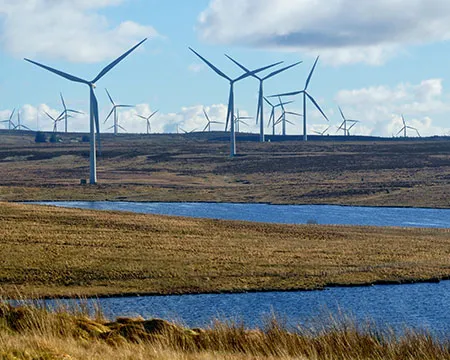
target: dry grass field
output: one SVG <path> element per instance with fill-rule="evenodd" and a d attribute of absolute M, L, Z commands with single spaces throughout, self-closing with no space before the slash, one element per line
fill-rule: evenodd
<path fill-rule="evenodd" d="M 0 201 L 27 200 L 59 200 L 82 199 L 144 201 L 197 201 L 347 204 L 385 206 L 450 207 L 450 139 L 426 139 L 354 142 L 350 141 L 273 142 L 264 144 L 238 140 L 238 157 L 230 160 L 228 143 L 223 133 L 196 133 L 184 135 L 102 135 L 102 154 L 98 159 L 98 172 L 99 184 L 95 186 L 79 186 L 80 179 L 88 177 L 88 143 L 81 143 L 81 134 L 61 134 L 62 143 L 35 144 L 33 133 L 0 131 Z"/>
<path fill-rule="evenodd" d="M 369 324 L 357 325 L 346 319 L 332 319 L 320 320 L 323 325 L 313 329 L 300 327 L 296 331 L 288 330 L 275 319 L 268 319 L 266 327 L 259 329 L 245 329 L 242 325 L 218 323 L 204 329 L 190 329 L 159 319 L 119 318 L 114 321 L 108 321 L 99 314 L 93 318 L 83 311 L 61 309 L 51 312 L 32 306 L 12 307 L 0 302 L 0 359 L 29 360 L 76 360 L 96 359 L 127 360 L 153 359 L 170 360 L 174 359 L 187 360 L 201 359 L 234 360 L 269 359 L 276 360 L 328 360 L 332 359 L 349 360 L 359 360 L 450 359 L 450 343 L 448 337 L 438 338 L 424 332 L 410 330 L 401 335 L 393 333 L 388 329 L 378 329 Z"/>
<path fill-rule="evenodd" d="M 269 290 L 318 289 L 328 285 L 352 285 L 391 282 L 402 282 L 446 278 L 450 277 L 450 230 L 305 225 L 299 226 L 181 218 L 113 212 L 105 212 L 5 203 L 0 203 L 0 283 L 3 295 L 15 297 L 17 291 L 27 296 L 55 296 L 133 294 L 159 294 Z"/>

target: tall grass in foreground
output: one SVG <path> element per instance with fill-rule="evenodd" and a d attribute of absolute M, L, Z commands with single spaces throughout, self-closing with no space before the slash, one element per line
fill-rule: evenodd
<path fill-rule="evenodd" d="M 314 328 L 299 327 L 296 331 L 290 331 L 281 323 L 274 318 L 267 320 L 266 325 L 259 329 L 248 330 L 243 325 L 229 322 L 215 322 L 205 329 L 191 329 L 159 319 L 145 320 L 141 318 L 118 318 L 114 321 L 109 321 L 103 317 L 100 310 L 90 317 L 87 307 L 79 306 L 71 308 L 63 307 L 51 310 L 46 309 L 38 304 L 22 304 L 14 307 L 5 302 L 0 302 L 0 359 L 183 359 L 252 359 L 256 358 L 283 359 L 450 359 L 450 343 L 448 338 L 437 338 L 428 333 L 408 330 L 398 334 L 388 329 L 380 330 L 369 324 L 358 325 L 344 317 L 315 321 L 318 325 Z"/>

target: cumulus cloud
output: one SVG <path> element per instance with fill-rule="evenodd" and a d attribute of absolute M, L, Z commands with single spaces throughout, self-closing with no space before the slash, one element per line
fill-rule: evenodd
<path fill-rule="evenodd" d="M 409 126 L 417 128 L 421 135 L 442 135 L 449 132 L 450 130 L 436 125 L 434 119 L 450 111 L 450 105 L 445 100 L 448 96 L 443 92 L 442 79 L 427 79 L 418 84 L 402 83 L 393 87 L 383 86 L 378 86 L 349 90 L 340 90 L 335 97 L 335 101 L 343 107 L 346 117 L 363 120 L 361 125 L 356 126 L 355 130 L 362 134 L 380 136 L 389 136 L 396 135 L 403 126 L 401 114 L 403 114 Z M 416 135 L 413 129 L 410 135 Z"/>
<path fill-rule="evenodd" d="M 223 44 L 235 44 L 260 48 L 273 48 L 294 51 L 300 50 L 309 53 L 321 53 L 324 59 L 336 64 L 363 62 L 373 64 L 379 64 L 400 51 L 405 46 L 444 41 L 450 39 L 450 2 L 443 0 L 376 0 L 366 1 L 344 0 L 323 1 L 315 0 L 211 0 L 207 8 L 199 15 L 197 29 L 201 39 L 210 43 Z"/>
<path fill-rule="evenodd" d="M 107 18 L 98 12 L 102 9 L 119 5 L 125 0 L 20 0 L 0 0 L 0 45 L 9 53 L 19 57 L 34 57 L 57 58 L 75 62 L 96 62 L 111 58 L 128 48 L 132 44 L 145 37 L 158 37 L 158 33 L 152 26 L 139 24 L 135 22 L 126 20 L 117 25 L 110 24 Z"/>

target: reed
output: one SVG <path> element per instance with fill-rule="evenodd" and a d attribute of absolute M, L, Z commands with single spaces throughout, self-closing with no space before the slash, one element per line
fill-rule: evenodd
<path fill-rule="evenodd" d="M 110 321 L 101 317 L 90 317 L 90 313 L 66 307 L 50 311 L 36 304 L 22 304 L 16 307 L 0 302 L 0 359 L 224 359 L 338 359 L 346 360 L 355 359 L 450 359 L 450 344 L 448 338 L 436 337 L 429 333 L 422 331 L 405 330 L 398 334 L 389 328 L 381 329 L 369 323 L 359 324 L 345 316 L 341 316 L 316 319 L 314 328 L 299 326 L 295 329 L 289 329 L 274 317 L 268 318 L 265 327 L 248 330 L 242 323 L 214 321 L 211 326 L 201 329 L 190 329 L 175 323 L 159 319 L 121 318 Z"/>

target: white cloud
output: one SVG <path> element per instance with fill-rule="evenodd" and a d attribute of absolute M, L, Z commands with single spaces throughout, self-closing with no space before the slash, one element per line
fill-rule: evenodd
<path fill-rule="evenodd" d="M 146 36 L 155 37 L 159 36 L 157 32 L 153 27 L 126 20 L 116 26 L 111 25 L 106 17 L 97 12 L 104 8 L 119 5 L 125 0 L 21 0 L 0 0 L 0 46 L 13 55 L 23 57 L 33 57 L 58 58 L 74 62 L 96 62 L 112 58 Z"/>
<path fill-rule="evenodd" d="M 450 3 L 446 0 L 374 0 L 366 1 L 344 0 L 323 1 L 317 0 L 211 0 L 207 8 L 199 15 L 197 27 L 201 39 L 211 43 L 226 44 L 235 44 L 260 48 L 273 48 L 294 51 L 300 50 L 309 53 L 321 53 L 326 61 L 336 64 L 363 62 L 373 64 L 380 64 L 406 46 L 450 40 Z"/>
<path fill-rule="evenodd" d="M 359 119 L 362 121 L 361 125 L 355 126 L 355 130 L 362 134 L 381 136 L 393 136 L 403 127 L 401 117 L 403 113 L 409 126 L 417 128 L 422 135 L 442 135 L 450 130 L 440 126 L 436 126 L 434 119 L 450 111 L 450 105 L 444 101 L 447 96 L 443 91 L 442 79 L 427 79 L 418 84 L 402 83 L 394 87 L 379 86 L 350 90 L 341 90 L 335 95 L 335 100 L 344 110 L 346 117 Z M 414 130 L 408 134 L 415 135 Z"/>

